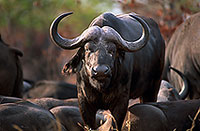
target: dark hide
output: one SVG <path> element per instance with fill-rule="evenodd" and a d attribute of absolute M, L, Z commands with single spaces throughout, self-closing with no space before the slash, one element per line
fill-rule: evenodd
<path fill-rule="evenodd" d="M 21 57 L 23 56 L 22 52 L 17 49 L 10 47 L 2 41 L 1 37 L 0 39 L 0 76 L 0 95 L 11 96 L 18 97 L 22 97 L 23 75 L 22 70 L 21 63 L 18 57 L 20 56 Z"/>
<path fill-rule="evenodd" d="M 120 131 L 127 110 L 128 104 L 128 99 L 133 98 L 141 97 L 141 102 L 151 102 L 156 101 L 161 79 L 162 70 L 163 70 L 165 47 L 164 41 L 160 33 L 158 26 L 152 19 L 148 18 L 142 17 L 148 24 L 150 31 L 148 43 L 140 50 L 136 52 L 126 52 L 117 47 L 117 45 L 112 41 L 102 41 L 97 38 L 93 38 L 85 43 L 83 47 L 81 47 L 75 56 L 66 65 L 63 70 L 64 73 L 77 73 L 77 84 L 78 96 L 80 107 L 81 114 L 86 125 L 92 128 L 96 128 L 95 121 L 95 115 L 98 109 L 109 109 L 116 120 Z M 104 13 L 95 19 L 90 25 L 90 27 L 95 26 L 103 27 L 106 26 L 112 27 L 114 29 L 126 40 L 131 41 L 137 40 L 141 36 L 142 30 L 141 26 L 138 21 L 131 17 L 127 14 L 115 16 L 110 13 Z M 101 73 L 94 77 L 94 70 L 103 70 L 108 69 L 109 71 L 106 77 L 101 75 Z M 97 66 L 98 65 L 105 65 L 103 66 Z"/>
<path fill-rule="evenodd" d="M 23 101 L 19 101 L 12 103 L 8 103 L 0 104 L 0 130 L 3 131 L 14 131 L 18 130 L 29 131 L 65 131 L 65 128 L 57 121 L 56 120 L 52 113 L 34 104 L 27 101 L 25 101 L 21 100 Z"/>
<path fill-rule="evenodd" d="M 46 110 L 46 112 L 50 111 L 60 123 L 64 126 L 67 131 L 83 131 L 84 129 L 84 124 L 82 119 L 81 116 L 78 105 L 78 100 L 79 99 L 75 98 L 70 99 L 62 100 L 51 98 L 45 98 L 31 99 L 23 100 L 19 98 L 14 97 L 10 97 L 0 96 L 0 104 L 12 103 L 12 104 L 24 102 L 29 109 L 35 109 L 31 106 L 33 106 L 33 104 L 27 104 L 28 103 L 30 102 L 35 104 L 35 108 L 36 107 L 42 108 L 41 114 L 44 115 L 42 112 L 44 111 L 42 110 Z M 96 120 L 99 127 L 101 124 L 101 123 L 105 122 L 104 115 L 103 113 L 99 112 L 98 112 L 96 116 Z M 17 110 L 15 111 L 19 111 L 18 107 L 13 106 L 12 108 Z M 7 123 L 11 122 L 11 119 L 7 120 L 10 121 Z M 24 116 L 24 119 L 26 119 L 26 116 Z M 21 106 L 20 104 L 16 106 Z M 37 125 L 39 128 L 40 125 Z M 35 125 L 34 124 L 34 127 L 37 126 Z M 10 109 L 11 110 L 11 107 L 9 107 Z M 35 115 L 37 115 L 36 112 Z M 15 119 L 16 121 L 18 120 L 16 119 Z M 28 124 L 25 125 L 28 126 Z M 32 121 L 35 124 L 37 123 L 35 123 Z"/>
<path fill-rule="evenodd" d="M 72 106 L 59 106 L 57 107 L 56 107 L 50 110 L 55 116 L 55 117 L 59 119 L 63 126 L 69 131 L 84 131 L 84 128 L 81 126 L 83 126 L 83 122 L 81 118 L 80 112 L 78 107 Z"/>
<path fill-rule="evenodd" d="M 79 109 L 78 103 L 78 99 L 76 98 L 74 98 L 62 100 L 51 98 L 40 98 L 36 99 L 28 99 L 26 100 L 37 105 L 45 109 L 46 110 L 48 110 L 53 113 L 53 114 L 66 129 L 66 130 L 73 131 L 83 131 L 84 129 L 84 124 L 82 119 L 81 116 Z M 96 116 L 97 126 L 101 126 L 101 123 L 105 122 L 104 114 L 100 112 L 97 112 Z"/>
<path fill-rule="evenodd" d="M 177 87 L 182 87 L 182 82 L 180 77 L 178 77 L 176 73 L 170 71 L 168 67 L 171 66 L 175 68 L 184 73 L 186 77 L 188 80 L 189 88 L 189 92 L 188 99 L 193 99 L 200 98 L 200 46 L 200 23 L 199 25 L 200 17 L 200 13 L 198 13 L 193 15 L 178 27 L 172 36 L 166 48 L 165 64 L 164 69 L 163 79 L 167 80 L 170 83 L 180 91 L 181 89 Z"/>
<path fill-rule="evenodd" d="M 58 106 L 56 107 L 51 109 L 50 111 L 53 113 L 55 117 L 59 119 L 61 123 L 67 130 L 72 131 L 83 131 L 84 129 L 84 124 L 82 119 L 81 116 L 79 109 L 79 107 L 75 106 Z M 105 122 L 104 115 L 102 113 L 98 112 L 96 115 L 97 127 L 101 126 L 101 123 Z M 105 131 L 104 129 L 103 131 Z"/>
<path fill-rule="evenodd" d="M 73 106 L 78 107 L 78 100 L 77 98 L 73 98 L 64 100 L 62 100 L 51 98 L 37 98 L 33 99 L 27 99 L 27 101 L 31 102 L 47 110 L 49 110 L 55 107 L 62 106 Z"/>
<path fill-rule="evenodd" d="M 130 107 L 125 121 L 124 122 L 123 130 L 126 131 L 128 128 L 128 123 L 130 127 L 129 126 L 130 131 L 148 131 L 146 130 L 153 131 L 175 131 L 173 130 L 180 131 L 185 131 L 188 129 L 190 129 L 194 131 L 199 131 L 200 129 L 200 125 L 199 118 L 200 118 L 198 110 L 200 106 L 200 100 L 178 100 L 180 101 L 163 102 L 144 104 L 137 104 Z M 193 128 L 192 123 L 194 123 L 194 127 Z"/>
<path fill-rule="evenodd" d="M 58 81 L 53 81 L 43 80 L 35 83 L 33 87 L 23 95 L 23 98 L 42 98 L 47 97 L 60 99 L 77 98 L 77 92 L 76 85 L 71 84 L 69 83 Z"/>

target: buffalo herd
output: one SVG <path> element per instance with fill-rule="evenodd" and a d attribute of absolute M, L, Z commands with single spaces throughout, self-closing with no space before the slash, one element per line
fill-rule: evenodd
<path fill-rule="evenodd" d="M 188 19 L 182 24 L 178 27 L 172 36 L 166 48 L 165 62 L 165 66 L 163 75 L 163 79 L 167 80 L 168 81 L 175 87 L 177 87 L 177 90 L 181 90 L 178 87 L 181 87 L 182 83 L 182 82 L 179 77 L 172 72 L 169 71 L 168 66 L 171 66 L 177 69 L 183 73 L 186 77 L 188 79 L 189 89 L 188 99 L 199 99 L 200 97 L 200 86 L 199 88 L 200 82 L 200 35 L 199 37 L 200 31 L 200 23 L 199 25 L 200 17 L 200 13 L 197 13 L 192 16 Z"/>
<path fill-rule="evenodd" d="M 77 53 L 63 66 L 63 73 L 70 74 L 76 73 L 76 85 L 60 81 L 55 81 L 43 80 L 39 81 L 25 80 L 23 77 L 23 71 L 20 60 L 23 54 L 20 50 L 9 46 L 0 38 L 0 121 L 0 131 L 84 131 L 82 130 L 90 131 L 94 130 L 103 131 L 119 130 L 124 131 L 200 131 L 200 118 L 199 114 L 200 110 L 200 38 L 200 12 L 191 16 L 176 29 L 169 42 L 165 43 L 158 26 L 153 19 L 142 16 L 132 13 L 120 15 L 114 15 L 111 13 L 104 13 L 93 20 L 85 31 L 81 35 L 71 39 L 65 38 L 60 35 L 57 30 L 59 22 L 65 17 L 71 15 L 73 12 L 60 14 L 52 23 L 50 29 L 50 36 L 53 42 L 58 46 L 66 50 L 78 49 Z"/>

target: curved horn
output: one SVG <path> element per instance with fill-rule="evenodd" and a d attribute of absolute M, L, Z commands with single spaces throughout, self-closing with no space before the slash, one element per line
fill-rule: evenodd
<path fill-rule="evenodd" d="M 80 37 L 79 36 L 73 39 L 68 39 L 64 38 L 58 34 L 60 33 L 57 32 L 57 28 L 60 21 L 65 17 L 72 14 L 72 12 L 68 12 L 70 13 L 64 13 L 57 17 L 52 23 L 50 27 L 50 36 L 54 43 L 64 49 L 75 49 L 80 47 L 82 42 L 81 41 Z"/>
<path fill-rule="evenodd" d="M 179 94 L 182 100 L 183 99 L 184 100 L 187 96 L 189 92 L 188 82 L 184 74 L 178 70 L 172 67 L 168 67 L 177 73 L 182 79 L 184 84 L 183 85 L 180 92 L 179 93 Z"/>
<path fill-rule="evenodd" d="M 134 18 L 142 25 L 142 29 L 143 31 L 141 36 L 138 40 L 131 42 L 125 40 L 121 37 L 119 33 L 112 28 L 107 26 L 105 26 L 102 28 L 106 33 L 106 38 L 108 39 L 117 41 L 117 44 L 118 42 L 120 48 L 124 50 L 129 52 L 133 52 L 137 51 L 141 49 L 146 45 L 149 38 L 150 30 L 148 25 L 143 19 L 138 16 L 133 15 L 129 15 Z"/>

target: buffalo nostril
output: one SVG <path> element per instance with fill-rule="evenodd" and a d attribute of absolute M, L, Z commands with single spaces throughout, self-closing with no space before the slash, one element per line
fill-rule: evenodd
<path fill-rule="evenodd" d="M 94 68 L 93 66 L 92 71 L 95 76 L 97 73 L 97 71 L 95 67 Z"/>
<path fill-rule="evenodd" d="M 106 65 L 104 74 L 108 74 L 110 70 L 111 69 L 107 66 Z"/>

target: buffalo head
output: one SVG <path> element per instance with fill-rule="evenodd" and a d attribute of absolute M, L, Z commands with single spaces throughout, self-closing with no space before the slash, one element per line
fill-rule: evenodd
<path fill-rule="evenodd" d="M 85 75 L 92 86 L 98 89 L 103 90 L 109 86 L 110 82 L 114 76 L 116 71 L 121 69 L 117 69 L 117 64 L 120 64 L 124 56 L 123 53 L 126 52 L 134 52 L 139 50 L 145 46 L 148 40 L 149 36 L 149 28 L 144 20 L 137 16 L 129 15 L 138 21 L 142 26 L 143 31 L 141 36 L 138 40 L 134 41 L 128 41 L 122 38 L 122 36 L 114 29 L 108 26 L 98 27 L 100 26 L 91 26 L 87 29 L 79 36 L 73 39 L 64 38 L 59 35 L 57 31 L 57 27 L 60 21 L 65 17 L 73 13 L 64 13 L 57 17 L 53 22 L 50 28 L 50 35 L 55 44 L 62 48 L 71 50 L 73 49 L 80 48 L 78 52 L 71 61 L 66 64 L 63 72 L 66 73 L 77 72 L 81 67 L 84 71 Z"/>

